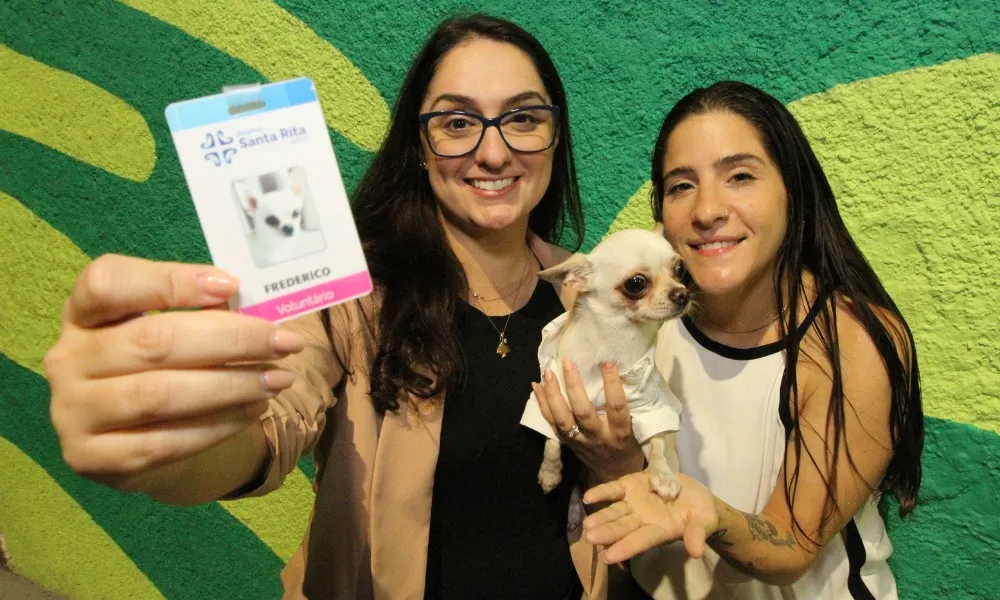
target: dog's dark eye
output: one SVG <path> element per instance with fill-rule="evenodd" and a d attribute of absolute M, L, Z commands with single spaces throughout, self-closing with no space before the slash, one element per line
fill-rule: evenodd
<path fill-rule="evenodd" d="M 679 280 L 683 279 L 686 274 L 686 269 L 684 265 L 683 261 L 679 260 L 674 264 L 674 273 L 675 277 Z"/>
<path fill-rule="evenodd" d="M 645 293 L 649 286 L 649 281 L 647 277 L 641 274 L 637 274 L 623 282 L 622 289 L 625 295 L 633 299 L 641 298 Z"/>
<path fill-rule="evenodd" d="M 269 215 L 265 220 L 265 223 L 273 227 L 277 227 L 280 223 L 279 219 L 273 215 Z"/>
<path fill-rule="evenodd" d="M 299 211 L 298 210 L 294 210 L 292 213 L 292 218 L 298 218 L 299 215 Z"/>

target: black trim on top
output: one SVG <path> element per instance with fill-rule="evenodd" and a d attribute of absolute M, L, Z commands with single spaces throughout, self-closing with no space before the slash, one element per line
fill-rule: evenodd
<path fill-rule="evenodd" d="M 843 532 L 843 536 L 845 547 L 849 562 L 849 572 L 847 580 L 847 586 L 852 598 L 856 600 L 875 600 L 874 596 L 862 580 L 860 572 L 866 561 L 866 552 L 861 537 L 854 519 L 848 522 Z"/>
<path fill-rule="evenodd" d="M 753 360 L 774 354 L 781 351 L 784 347 L 784 341 L 781 340 L 751 348 L 739 348 L 726 345 L 712 339 L 700 331 L 689 316 L 683 316 L 682 321 L 686 329 L 699 345 L 712 352 L 725 358 L 733 360 Z M 801 324 L 796 331 L 799 336 L 804 336 L 815 319 L 823 305 L 831 294 L 827 292 L 819 295 Z"/>

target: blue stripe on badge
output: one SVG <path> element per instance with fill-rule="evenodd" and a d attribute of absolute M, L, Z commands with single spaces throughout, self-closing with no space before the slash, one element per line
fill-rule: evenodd
<path fill-rule="evenodd" d="M 317 101 L 315 87 L 311 79 L 303 77 L 291 80 L 262 85 L 259 89 L 259 99 L 265 103 L 263 107 L 233 114 L 229 113 L 230 104 L 245 104 L 257 99 L 257 90 L 239 90 L 225 94 L 219 94 L 173 103 L 167 106 L 165 114 L 171 132 L 175 132 L 219 122 L 227 121 L 311 102 Z"/>

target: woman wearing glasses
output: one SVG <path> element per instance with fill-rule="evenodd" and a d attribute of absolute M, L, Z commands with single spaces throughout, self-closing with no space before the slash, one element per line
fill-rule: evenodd
<path fill-rule="evenodd" d="M 484 16 L 446 21 L 431 35 L 405 78 L 388 135 L 355 192 L 354 214 L 377 291 L 371 297 L 277 326 L 225 311 L 166 311 L 221 304 L 237 285 L 213 267 L 150 262 L 128 257 L 101 257 L 82 273 L 65 310 L 62 337 L 45 359 L 53 394 L 52 415 L 68 463 L 78 471 L 119 489 L 143 492 L 168 503 L 193 503 L 265 493 L 277 488 L 307 450 L 316 449 L 316 500 L 307 538 L 282 575 L 287 598 L 604 598 L 607 572 L 591 564 L 592 553 L 568 518 L 573 481 L 585 466 L 594 480 L 611 480 L 641 466 L 643 456 L 628 434 L 628 420 L 612 416 L 590 442 L 605 447 L 582 465 L 567 454 L 565 484 L 544 496 L 535 480 L 544 440 L 518 423 L 536 371 L 541 327 L 564 310 L 556 289 L 536 280 L 535 273 L 567 256 L 548 242 L 579 243 L 583 233 L 564 92 L 551 59 L 532 36 L 513 24 Z"/>

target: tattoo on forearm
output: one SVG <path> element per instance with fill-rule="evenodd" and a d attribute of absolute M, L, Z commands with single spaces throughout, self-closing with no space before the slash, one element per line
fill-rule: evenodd
<path fill-rule="evenodd" d="M 775 546 L 792 546 L 795 542 L 794 537 L 790 532 L 784 537 L 780 537 L 777 529 L 773 523 L 757 515 L 749 514 L 744 513 L 752 539 L 767 542 Z"/>
<path fill-rule="evenodd" d="M 741 549 L 737 549 L 733 540 L 727 537 L 734 532 L 739 539 L 740 534 L 729 529 L 720 527 L 707 538 L 707 542 L 720 554 L 731 567 L 754 578 L 758 578 L 758 570 L 751 560 L 742 560 L 737 554 L 756 556 L 760 555 L 760 549 L 752 550 L 743 545 Z M 730 516 L 730 520 L 742 515 L 746 521 L 751 539 L 755 541 L 765 542 L 778 547 L 788 547 L 797 543 L 791 531 L 781 538 L 778 528 L 770 521 L 757 515 L 745 513 L 723 504 L 723 508 Z M 730 525 L 735 521 L 729 520 Z"/>

